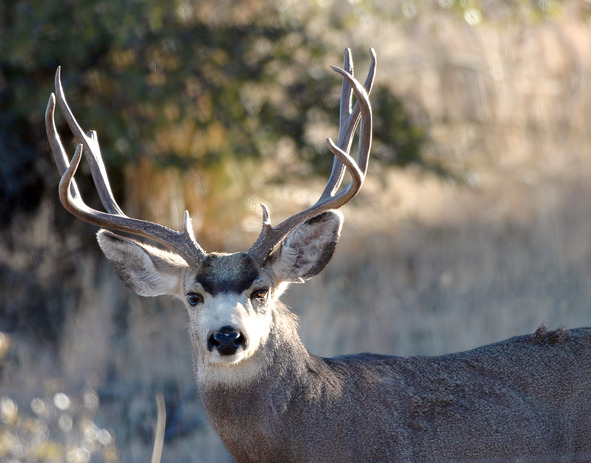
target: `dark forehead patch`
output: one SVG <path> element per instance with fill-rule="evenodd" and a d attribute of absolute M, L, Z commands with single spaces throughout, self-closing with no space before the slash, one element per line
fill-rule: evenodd
<path fill-rule="evenodd" d="M 213 295 L 224 292 L 240 293 L 250 287 L 254 281 L 259 275 L 259 271 L 253 259 L 248 255 L 244 253 L 238 253 L 236 254 L 209 254 L 200 265 L 198 269 L 195 281 L 201 285 L 205 291 Z"/>

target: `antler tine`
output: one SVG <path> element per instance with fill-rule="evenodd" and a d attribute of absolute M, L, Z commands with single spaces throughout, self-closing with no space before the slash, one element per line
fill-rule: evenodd
<path fill-rule="evenodd" d="M 352 98 L 354 93 L 351 85 L 348 80 L 344 78 L 343 80 L 340 104 L 339 133 L 337 141 L 337 145 L 347 152 L 350 150 L 350 146 L 353 140 L 353 136 L 361 115 L 360 110 L 359 102 L 356 103 L 352 110 L 351 106 Z M 335 157 L 329 179 L 322 195 L 334 195 L 341 185 L 345 172 L 345 166 L 338 157 Z M 368 74 L 364 84 L 364 88 L 368 95 L 370 94 L 375 80 L 376 60 L 376 55 L 374 49 L 370 49 L 370 64 Z M 345 49 L 343 70 L 354 76 L 354 72 L 353 61 L 350 49 Z M 335 72 L 338 68 L 331 66 Z"/>
<path fill-rule="evenodd" d="M 51 94 L 46 111 L 46 131 L 56 164 L 61 175 L 59 190 L 60 199 L 64 207 L 75 216 L 84 221 L 107 229 L 125 232 L 145 237 L 156 241 L 176 252 L 192 267 L 196 267 L 206 254 L 195 240 L 189 214 L 185 210 L 184 223 L 184 230 L 181 232 L 173 230 L 163 225 L 144 220 L 131 218 L 124 214 L 114 198 L 110 188 L 99 147 L 96 132 L 91 131 L 86 135 L 76 121 L 66 102 L 60 78 L 60 68 L 57 69 L 55 82 L 57 97 L 57 101 L 73 134 L 78 142 L 73 158 L 70 162 L 61 142 L 55 123 L 55 114 L 56 96 Z M 107 212 L 92 209 L 84 202 L 77 187 L 74 177 L 82 157 L 83 153 L 90 166 L 92 175 L 100 198 Z"/>
<path fill-rule="evenodd" d="M 107 211 L 114 214 L 123 214 L 115 200 L 112 193 L 101 154 L 96 131 L 89 131 L 87 135 L 83 131 L 69 107 L 66 100 L 61 81 L 61 67 L 58 66 L 55 77 L 55 85 L 57 102 L 67 123 L 77 142 L 83 145 L 85 149 L 83 151 L 89 164 L 92 176 L 95 183 L 100 200 Z"/>
<path fill-rule="evenodd" d="M 309 208 L 287 219 L 275 227 L 271 226 L 267 208 L 263 206 L 263 225 L 261 233 L 248 253 L 261 265 L 288 234 L 300 224 L 313 217 L 330 209 L 337 209 L 351 200 L 358 192 L 364 180 L 367 169 L 372 137 L 372 116 L 369 96 L 375 76 L 376 59 L 374 51 L 371 49 L 371 61 L 369 73 L 363 86 L 352 76 L 353 64 L 349 50 L 345 50 L 344 70 L 332 65 L 332 69 L 342 75 L 344 81 L 341 96 L 340 122 L 339 137 L 336 145 L 331 139 L 327 140 L 329 148 L 335 156 L 333 168 L 326 187 L 317 202 Z M 360 119 L 361 121 L 357 158 L 353 159 L 349 154 L 354 134 Z M 351 176 L 351 183 L 337 194 L 346 168 Z M 353 109 L 351 109 L 352 94 L 356 95 L 357 101 Z"/>
<path fill-rule="evenodd" d="M 64 174 L 69 164 L 69 161 L 64 149 L 58 132 L 55 123 L 55 107 L 56 101 L 55 96 L 52 92 L 49 99 L 45 115 L 46 132 L 48 140 L 50 144 L 54 159 L 60 175 Z M 80 194 L 76 183 L 73 179 L 71 183 L 72 196 L 79 198 Z"/>

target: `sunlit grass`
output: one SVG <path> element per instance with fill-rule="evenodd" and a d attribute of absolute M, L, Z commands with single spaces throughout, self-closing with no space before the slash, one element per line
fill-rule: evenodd
<path fill-rule="evenodd" d="M 6 463 L 29 462 L 46 462 L 87 463 L 95 456 L 106 463 L 120 461 L 113 432 L 100 427 L 93 421 L 100 403 L 97 394 L 93 389 L 85 389 L 77 396 L 70 396 L 63 392 L 49 393 L 42 397 L 33 397 L 28 407 L 20 407 L 10 396 L 0 396 L 0 459 Z"/>

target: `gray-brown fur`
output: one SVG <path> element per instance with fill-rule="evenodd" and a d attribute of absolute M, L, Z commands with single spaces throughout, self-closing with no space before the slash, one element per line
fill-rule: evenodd
<path fill-rule="evenodd" d="M 545 326 L 532 333 L 465 352 L 434 357 L 400 357 L 366 354 L 321 359 L 307 352 L 298 335 L 295 317 L 278 299 L 284 285 L 321 270 L 328 263 L 340 232 L 342 217 L 335 212 L 326 212 L 320 220 L 307 221 L 295 230 L 253 278 L 253 267 L 245 254 L 214 254 L 196 271 L 184 266 L 176 295 L 182 299 L 187 292 L 205 290 L 209 284 L 222 286 L 234 277 L 240 283 L 233 286 L 236 293 L 213 292 L 197 307 L 188 307 L 196 383 L 209 420 L 237 462 L 402 462 L 406 463 L 451 462 L 534 462 L 591 461 L 591 328 L 549 331 Z M 149 271 L 146 259 L 158 270 L 149 278 L 157 281 L 162 270 L 168 279 L 171 265 L 162 253 L 151 256 L 152 249 L 130 242 L 125 258 L 115 262 L 144 262 L 140 269 L 127 269 L 126 285 L 143 287 L 140 282 L 130 282 L 129 274 L 142 280 Z M 249 341 L 238 349 L 236 356 L 223 357 L 207 349 L 207 337 L 216 327 L 233 326 Z M 122 244 L 119 239 L 106 240 L 103 232 L 100 242 L 110 260 Z M 252 290 L 269 287 L 268 301 L 250 301 Z"/>
<path fill-rule="evenodd" d="M 504 462 L 515 461 L 526 462 L 591 461 L 591 329 L 562 331 L 560 342 L 550 341 L 555 333 L 548 333 L 549 342 L 540 344 L 537 334 L 518 337 L 466 352 L 435 357 L 417 357 L 405 358 L 365 354 L 324 359 L 307 354 L 290 323 L 279 322 L 284 331 L 277 331 L 268 347 L 274 359 L 272 370 L 262 373 L 256 382 L 245 386 L 201 388 L 200 393 L 212 424 L 238 462 Z M 282 317 L 283 308 L 278 308 L 278 317 Z"/>

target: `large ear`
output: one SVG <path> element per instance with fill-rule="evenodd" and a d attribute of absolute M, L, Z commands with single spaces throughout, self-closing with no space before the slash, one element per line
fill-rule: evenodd
<path fill-rule="evenodd" d="M 335 210 L 330 210 L 308 220 L 292 231 L 277 250 L 270 256 L 267 264 L 274 276 L 281 282 L 298 282 L 313 277 L 323 270 L 331 259 L 340 235 L 343 218 L 342 214 Z"/>
<path fill-rule="evenodd" d="M 189 265 L 178 255 L 122 237 L 106 230 L 100 230 L 97 234 L 98 242 L 103 252 L 124 284 L 138 294 L 144 296 L 154 296 L 168 294 L 181 297 L 181 284 L 183 272 Z"/>

